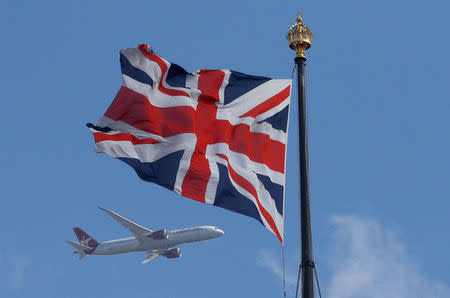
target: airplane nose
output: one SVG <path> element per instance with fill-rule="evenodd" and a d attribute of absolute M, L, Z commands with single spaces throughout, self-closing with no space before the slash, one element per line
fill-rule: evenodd
<path fill-rule="evenodd" d="M 209 226 L 208 229 L 210 231 L 209 234 L 211 236 L 214 238 L 219 237 L 225 234 L 224 233 L 221 229 L 220 229 L 216 227 L 213 226 Z"/>

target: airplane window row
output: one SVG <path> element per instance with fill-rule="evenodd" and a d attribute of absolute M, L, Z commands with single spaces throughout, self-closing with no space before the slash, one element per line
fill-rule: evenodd
<path fill-rule="evenodd" d="M 192 228 L 188 229 L 176 230 L 170 231 L 173 233 L 187 232 L 188 231 L 201 230 L 201 228 Z"/>

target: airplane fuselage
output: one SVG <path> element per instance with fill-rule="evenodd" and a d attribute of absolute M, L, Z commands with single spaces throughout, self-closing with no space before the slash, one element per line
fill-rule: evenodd
<path fill-rule="evenodd" d="M 191 228 L 167 231 L 167 239 L 152 239 L 151 234 L 141 237 L 142 241 L 140 241 L 135 237 L 131 237 L 101 242 L 99 244 L 94 251 L 87 254 L 96 255 L 113 255 L 134 252 L 160 250 L 165 250 L 177 245 L 186 243 L 202 241 L 212 239 L 223 235 L 223 231 L 213 226 L 202 226 Z"/>
<path fill-rule="evenodd" d="M 126 238 L 111 240 L 110 241 L 98 242 L 77 226 L 73 228 L 79 242 L 66 240 L 69 244 L 77 249 L 74 253 L 79 254 L 81 259 L 88 255 L 114 255 L 132 252 L 146 252 L 148 256 L 142 261 L 143 265 L 161 256 L 169 259 L 180 258 L 182 253 L 180 248 L 173 248 L 176 245 L 207 240 L 222 236 L 225 233 L 220 229 L 213 226 L 201 226 L 170 231 L 165 229 L 154 231 L 139 225 L 127 219 L 112 211 L 98 207 L 111 216 L 115 220 L 131 232 L 135 236 Z"/>

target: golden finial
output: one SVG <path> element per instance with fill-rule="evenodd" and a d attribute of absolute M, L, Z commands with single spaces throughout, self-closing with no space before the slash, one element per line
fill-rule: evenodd
<path fill-rule="evenodd" d="M 297 23 L 292 26 L 291 27 L 286 37 L 288 39 L 290 48 L 296 51 L 296 57 L 301 57 L 306 59 L 305 55 L 305 51 L 311 47 L 311 40 L 313 39 L 313 35 L 308 27 L 302 23 L 303 20 L 299 11 L 297 18 Z"/>

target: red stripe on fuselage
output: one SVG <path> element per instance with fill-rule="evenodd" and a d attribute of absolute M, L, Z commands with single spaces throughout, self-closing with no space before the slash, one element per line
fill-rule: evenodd
<path fill-rule="evenodd" d="M 121 121 L 141 130 L 164 137 L 167 137 L 182 133 L 190 133 L 194 132 L 194 124 L 193 122 L 195 110 L 189 106 L 181 106 L 160 108 L 151 104 L 147 97 L 128 88 L 122 86 L 116 96 L 113 102 L 106 112 L 104 116 L 116 121 Z"/>
<path fill-rule="evenodd" d="M 222 154 L 218 154 L 216 155 L 226 160 L 228 164 L 228 171 L 231 177 L 235 182 L 237 184 L 243 188 L 251 194 L 255 199 L 257 203 L 260 212 L 280 241 L 283 242 L 282 238 L 270 213 L 264 208 L 260 202 L 257 192 L 253 185 L 243 177 L 238 174 L 234 170 L 231 166 L 227 156 Z"/>

